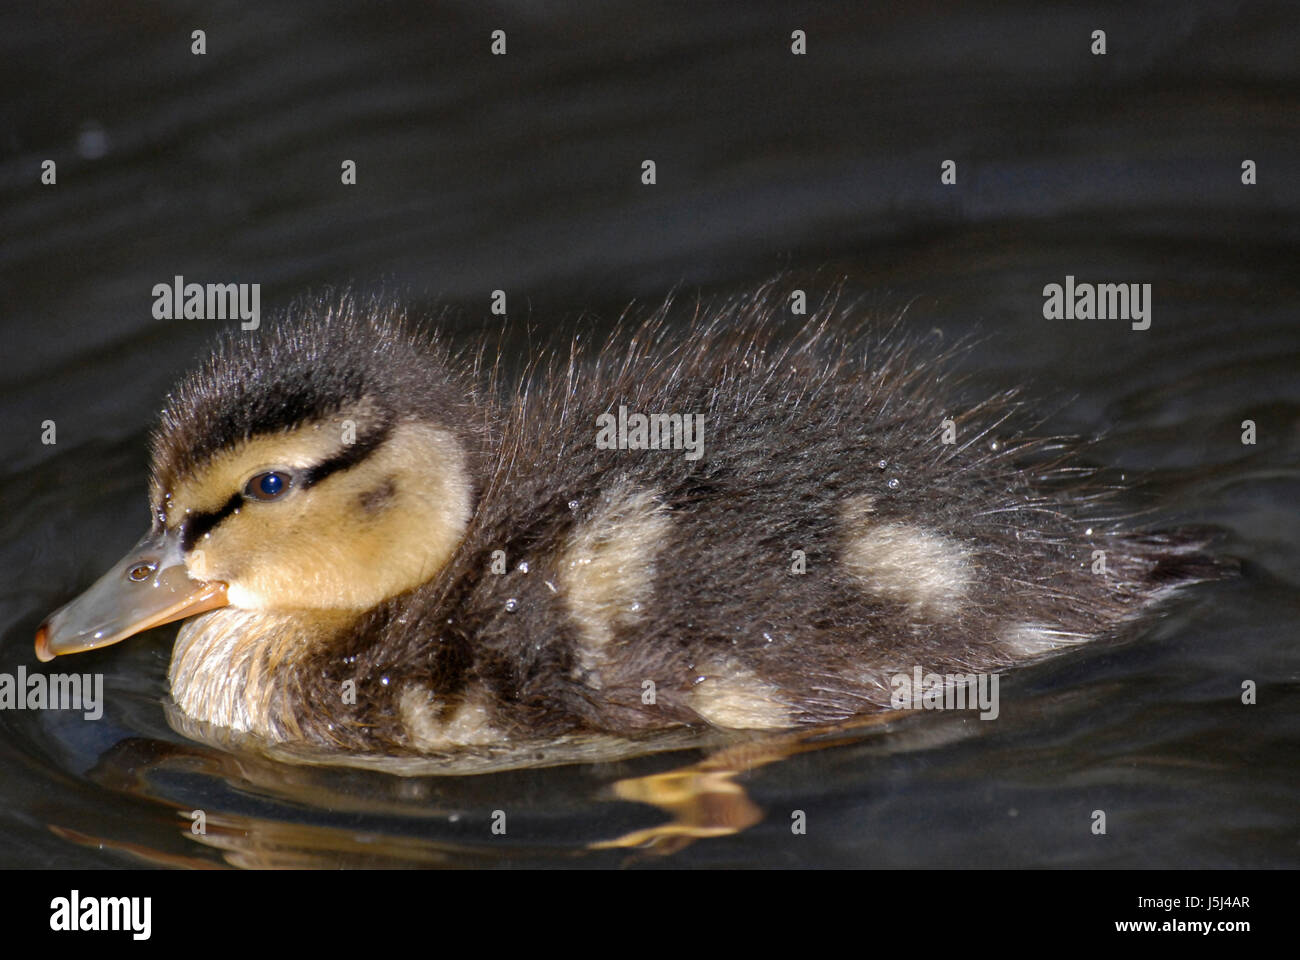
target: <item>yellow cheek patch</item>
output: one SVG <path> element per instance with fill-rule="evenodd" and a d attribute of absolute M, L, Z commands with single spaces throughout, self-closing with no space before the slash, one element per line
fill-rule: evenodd
<path fill-rule="evenodd" d="M 247 501 L 196 542 L 188 558 L 193 575 L 226 581 L 231 606 L 255 610 L 363 610 L 426 581 L 444 565 L 459 543 L 471 515 L 473 491 L 464 450 L 452 434 L 421 422 L 397 423 L 385 441 L 354 465 L 332 473 L 310 487 L 293 488 L 281 499 L 269 502 Z M 302 470 L 338 454 L 337 435 L 325 426 L 312 425 L 284 438 L 260 437 L 213 465 L 173 499 L 183 504 L 223 502 L 253 473 L 270 465 Z"/>

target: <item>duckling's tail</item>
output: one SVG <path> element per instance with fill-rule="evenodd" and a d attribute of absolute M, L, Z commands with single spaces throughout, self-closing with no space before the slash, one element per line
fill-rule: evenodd
<path fill-rule="evenodd" d="M 1132 534 L 1126 538 L 1136 554 L 1146 565 L 1144 580 L 1153 591 L 1180 587 L 1200 582 L 1227 579 L 1241 575 L 1241 562 L 1236 558 L 1224 555 L 1214 550 L 1214 546 L 1222 537 L 1222 530 L 1204 525 L 1187 525 L 1159 531 Z"/>

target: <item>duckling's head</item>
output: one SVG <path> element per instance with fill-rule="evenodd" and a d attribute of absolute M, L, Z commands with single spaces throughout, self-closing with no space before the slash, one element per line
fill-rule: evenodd
<path fill-rule="evenodd" d="M 474 503 L 479 410 L 451 360 L 433 340 L 411 333 L 393 308 L 344 297 L 302 304 L 284 322 L 226 336 L 203 365 L 181 381 L 169 397 L 152 440 L 149 533 L 84 595 L 55 613 L 37 632 L 37 653 L 40 659 L 105 646 L 153 626 L 225 605 L 251 611 L 290 613 L 363 611 L 428 580 L 444 565 L 464 535 Z"/>

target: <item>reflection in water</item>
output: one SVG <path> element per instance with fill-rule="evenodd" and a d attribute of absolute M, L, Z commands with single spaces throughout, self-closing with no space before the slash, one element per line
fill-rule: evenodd
<path fill-rule="evenodd" d="M 353 770 L 299 757 L 293 762 L 248 751 L 233 752 L 199 743 L 175 743 L 129 737 L 104 754 L 88 776 L 103 789 L 144 799 L 176 818 L 172 840 L 199 843 L 218 852 L 228 865 L 245 868 L 306 868 L 488 865 L 521 858 L 521 847 L 495 837 L 486 826 L 498 807 L 527 821 L 534 802 L 498 776 L 511 771 L 500 758 L 486 769 L 478 758 L 454 758 L 451 764 L 377 757 Z M 605 742 L 600 764 L 590 744 L 531 745 L 516 752 L 517 764 L 544 749 L 551 763 L 586 763 L 585 795 L 572 801 L 577 810 L 618 801 L 654 807 L 669 820 L 576 844 L 568 834 L 526 848 L 526 859 L 542 857 L 576 860 L 589 853 L 636 848 L 640 856 L 660 856 L 678 852 L 696 840 L 734 835 L 759 823 L 765 816 L 738 777 L 801 753 L 857 744 L 893 726 L 891 739 L 877 748 L 891 751 L 949 742 L 967 734 L 972 726 L 958 722 L 923 727 L 886 712 L 832 727 L 739 739 L 695 761 L 652 773 L 612 779 L 614 756 L 647 758 L 646 748 L 683 755 L 682 743 L 695 735 L 674 735 L 653 744 Z M 48 826 L 55 835 L 82 846 L 111 849 L 157 866 L 207 868 L 215 862 L 181 849 L 163 849 L 55 823 Z M 176 798 L 199 784 L 216 800 L 218 782 L 229 791 L 221 801 L 193 810 Z M 279 815 L 259 815 L 232 809 L 231 796 L 273 800 Z M 364 818 L 365 827 L 296 820 L 305 810 L 356 823 Z M 554 808 L 558 798 L 546 794 L 540 803 Z M 413 774 L 415 763 L 424 767 L 424 775 Z"/>
<path fill-rule="evenodd" d="M 418 865 L 468 865 L 519 856 L 519 850 L 506 843 L 494 843 L 482 811 L 502 804 L 510 816 L 528 817 L 528 806 L 501 800 L 514 794 L 483 773 L 476 777 L 447 775 L 418 777 L 372 773 L 351 777 L 325 765 L 287 763 L 254 754 L 228 752 L 203 745 L 169 744 L 132 737 L 117 744 L 89 774 L 103 788 L 142 797 L 175 811 L 177 836 L 214 848 L 230 866 L 280 868 Z M 676 818 L 666 825 L 580 846 L 561 841 L 545 852 L 573 857 L 588 849 L 649 844 L 733 833 L 757 822 L 762 816 L 732 777 L 806 747 L 789 737 L 728 748 L 700 762 L 667 772 L 618 780 L 609 788 L 593 787 L 591 800 L 625 800 L 654 805 Z M 363 815 L 380 829 L 357 829 L 211 809 L 202 810 L 201 830 L 195 812 L 168 796 L 170 784 L 220 780 L 235 791 L 272 798 L 283 804 L 339 815 Z M 81 845 L 106 846 L 159 866 L 204 866 L 208 861 L 51 823 L 52 832 Z M 477 780 L 484 785 L 481 790 L 465 789 Z M 458 823 L 473 824 L 473 830 L 457 830 Z M 680 841 L 658 852 L 680 849 Z M 541 855 L 542 848 L 532 847 L 530 856 Z"/>
<path fill-rule="evenodd" d="M 764 815 L 736 780 L 736 776 L 805 751 L 821 749 L 853 742 L 852 730 L 882 726 L 898 718 L 894 714 L 878 714 L 840 725 L 763 738 L 723 749 L 697 763 L 667 772 L 619 780 L 611 789 L 617 798 L 652 805 L 672 815 L 673 819 L 661 825 L 632 832 L 613 840 L 596 843 L 594 848 L 641 847 L 663 854 L 675 852 L 696 839 L 731 835 L 757 824 Z"/>

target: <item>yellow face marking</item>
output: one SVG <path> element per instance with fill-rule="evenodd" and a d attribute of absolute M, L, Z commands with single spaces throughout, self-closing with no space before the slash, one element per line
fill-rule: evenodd
<path fill-rule="evenodd" d="M 849 500 L 841 516 L 844 544 L 842 559 L 847 569 L 872 595 L 909 605 L 914 613 L 931 617 L 955 614 L 967 591 L 972 573 L 970 553 L 958 543 L 917 525 L 878 521 L 873 518 L 874 502 L 869 495 Z"/>
<path fill-rule="evenodd" d="M 592 518 L 570 537 L 559 565 L 561 587 L 568 610 L 580 633 L 579 661 L 590 671 L 597 668 L 616 629 L 638 622 L 652 598 L 656 559 L 673 524 L 668 509 L 652 490 L 619 489 L 609 496 Z"/>
<path fill-rule="evenodd" d="M 248 480 L 258 473 L 274 468 L 305 469 L 345 450 L 344 436 L 347 423 L 357 424 L 356 430 L 359 436 L 370 420 L 360 407 L 280 433 L 254 437 L 229 450 L 221 451 L 208 460 L 197 474 L 181 478 L 171 491 L 152 491 L 153 503 L 163 499 L 168 527 L 175 527 L 185 520 L 186 512 L 199 513 L 220 509 L 232 495 L 243 490 Z M 164 500 L 161 493 L 170 493 L 171 497 Z"/>
<path fill-rule="evenodd" d="M 453 435 L 431 425 L 412 421 L 395 424 L 386 441 L 359 462 L 324 478 L 311 487 L 295 487 L 277 501 L 247 501 L 195 543 L 185 559 L 193 576 L 227 582 L 230 605 L 251 610 L 363 610 L 428 580 L 445 564 L 461 539 L 470 519 L 473 493 L 465 453 Z M 339 423 L 314 423 L 280 435 L 259 437 L 213 460 L 197 475 L 178 483 L 172 494 L 169 520 L 177 523 L 187 510 L 201 512 L 217 509 L 242 489 L 249 478 L 269 468 L 305 469 L 341 452 L 342 420 L 349 418 L 340 414 Z M 366 426 L 359 420 L 358 443 Z"/>

